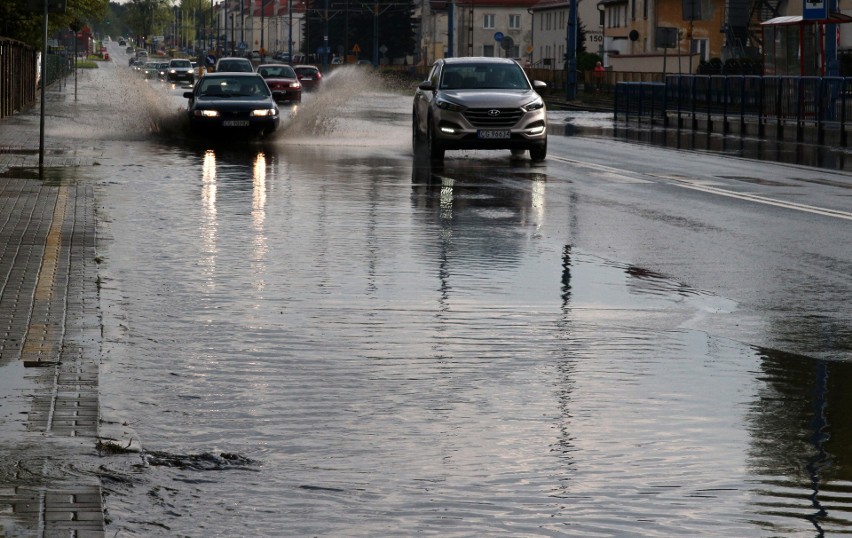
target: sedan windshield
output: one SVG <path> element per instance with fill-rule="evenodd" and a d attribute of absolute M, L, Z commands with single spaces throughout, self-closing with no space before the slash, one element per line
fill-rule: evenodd
<path fill-rule="evenodd" d="M 292 67 L 288 66 L 265 66 L 258 69 L 258 73 L 264 78 L 296 78 L 296 75 Z"/>
<path fill-rule="evenodd" d="M 200 85 L 198 92 L 198 96 L 222 98 L 237 97 L 268 97 L 270 94 L 268 88 L 263 80 L 255 77 L 239 78 L 221 78 L 205 77 Z"/>
<path fill-rule="evenodd" d="M 445 66 L 440 85 L 440 89 L 452 90 L 461 89 L 530 89 L 529 84 L 520 67 L 515 65 L 495 64 L 456 64 Z"/>

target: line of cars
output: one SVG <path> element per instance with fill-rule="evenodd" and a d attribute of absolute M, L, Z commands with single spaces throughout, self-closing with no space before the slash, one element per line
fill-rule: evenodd
<path fill-rule="evenodd" d="M 262 64 L 255 67 L 248 58 L 226 57 L 218 60 L 214 72 L 206 74 L 197 81 L 192 90 L 183 93 L 188 102 L 187 112 L 191 130 L 195 133 L 215 134 L 246 133 L 263 137 L 275 131 L 280 123 L 280 105 L 295 105 L 301 102 L 303 90 L 308 91 L 318 89 L 323 76 L 315 66 L 291 66 L 284 64 Z"/>
<path fill-rule="evenodd" d="M 141 74 L 146 79 L 157 79 L 174 83 L 186 83 L 190 85 L 194 83 L 196 70 L 197 70 L 196 63 L 186 59 L 177 59 L 166 60 L 162 59 L 148 60 L 147 54 L 142 55 L 140 54 L 130 59 L 130 67 Z"/>

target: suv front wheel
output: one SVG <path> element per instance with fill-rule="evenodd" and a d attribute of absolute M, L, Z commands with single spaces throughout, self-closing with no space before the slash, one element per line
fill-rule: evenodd
<path fill-rule="evenodd" d="M 419 121 L 415 110 L 412 115 L 412 148 L 416 151 L 422 142 L 422 136 L 419 129 Z"/>
<path fill-rule="evenodd" d="M 437 140 L 434 130 L 432 118 L 430 118 L 428 122 L 427 140 L 430 157 L 434 160 L 443 160 L 445 152 L 444 148 L 440 141 Z"/>
<path fill-rule="evenodd" d="M 530 149 L 530 156 L 531 160 L 536 161 L 541 161 L 545 160 L 547 152 L 547 142 L 545 138 L 545 141 L 539 146 Z"/>

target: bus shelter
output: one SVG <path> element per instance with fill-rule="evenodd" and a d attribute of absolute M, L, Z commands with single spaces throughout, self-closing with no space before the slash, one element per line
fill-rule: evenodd
<path fill-rule="evenodd" d="M 774 18 L 761 23 L 763 33 L 764 75 L 795 76 L 825 76 L 828 63 L 832 61 L 836 63 L 837 37 L 836 25 L 851 22 L 851 17 L 833 12 L 828 18 L 817 20 L 808 20 L 800 16 L 783 16 Z M 834 57 L 827 53 L 826 40 L 827 35 L 836 40 L 833 47 L 828 47 L 829 51 L 834 51 Z"/>

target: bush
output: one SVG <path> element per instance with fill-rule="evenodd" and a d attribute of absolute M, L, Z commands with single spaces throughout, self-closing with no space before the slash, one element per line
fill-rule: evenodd
<path fill-rule="evenodd" d="M 597 62 L 603 60 L 600 56 L 593 53 L 583 52 L 578 55 L 578 63 L 577 67 L 579 71 L 589 71 L 593 70 Z"/>

